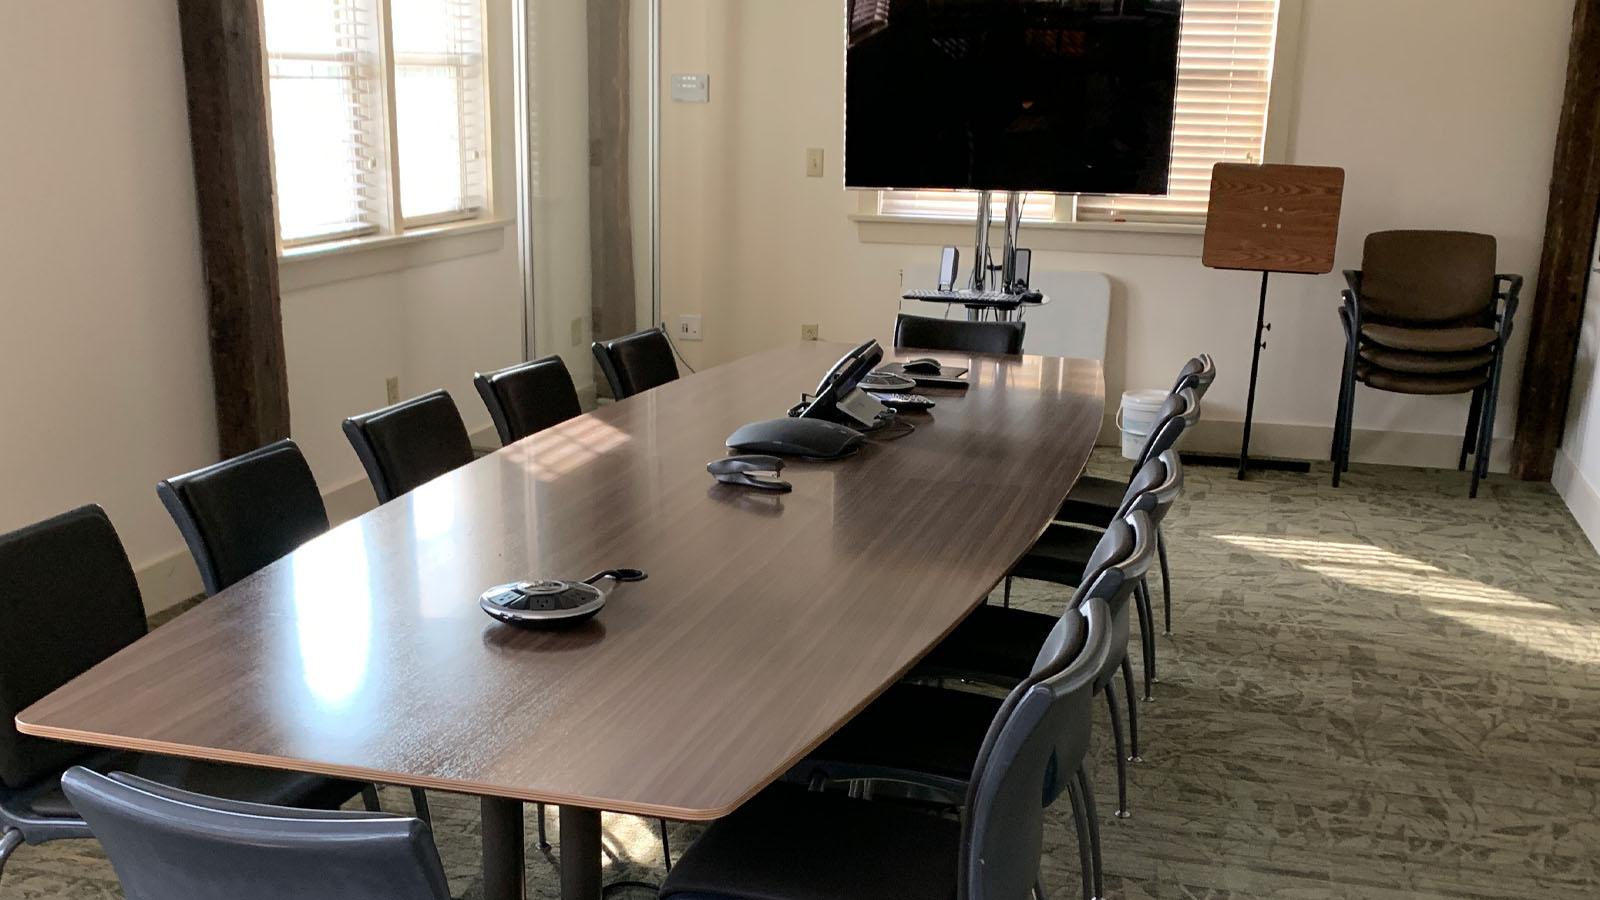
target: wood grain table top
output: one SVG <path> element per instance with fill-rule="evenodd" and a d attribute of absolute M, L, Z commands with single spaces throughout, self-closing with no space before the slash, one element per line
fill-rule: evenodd
<path fill-rule="evenodd" d="M 898 441 L 871 441 L 855 458 L 829 463 L 789 463 L 793 494 L 761 495 L 713 482 L 703 466 L 725 452 L 722 439 L 745 421 L 780 416 L 847 347 L 809 342 L 747 357 L 583 415 L 474 462 L 328 533 L 181 616 L 22 712 L 16 720 L 24 733 L 96 745 L 320 773 L 362 780 L 693 820 L 723 816 L 778 776 L 907 670 L 977 604 L 1043 529 L 1085 466 L 1103 415 L 1102 366 L 1090 360 L 938 356 L 973 369 L 969 392 L 926 391 L 939 405 Z M 492 584 L 532 577 L 582 578 L 609 567 L 643 567 L 649 580 L 617 586 L 597 618 L 566 632 L 526 632 L 493 621 L 478 608 L 478 594 Z"/>

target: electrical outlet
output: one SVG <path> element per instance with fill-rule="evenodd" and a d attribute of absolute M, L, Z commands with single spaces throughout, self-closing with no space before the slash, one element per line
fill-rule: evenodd
<path fill-rule="evenodd" d="M 582 316 L 572 318 L 570 325 L 570 340 L 572 346 L 578 346 L 583 342 L 584 332 L 584 320 Z"/>
<path fill-rule="evenodd" d="M 819 178 L 824 175 L 824 149 L 812 147 L 806 150 L 806 175 L 810 177 Z"/>
<path fill-rule="evenodd" d="M 400 399 L 400 380 L 398 376 L 390 376 L 385 380 L 386 396 L 386 403 L 391 404 L 398 403 Z"/>
<path fill-rule="evenodd" d="M 702 341 L 702 317 L 698 315 L 679 315 L 677 319 L 677 326 L 675 334 L 678 339 L 685 341 Z"/>
<path fill-rule="evenodd" d="M 802 324 L 800 327 L 802 341 L 815 341 L 819 340 L 819 326 L 816 324 Z"/>

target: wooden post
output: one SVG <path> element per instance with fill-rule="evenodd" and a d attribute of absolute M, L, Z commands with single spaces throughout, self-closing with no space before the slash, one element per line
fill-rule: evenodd
<path fill-rule="evenodd" d="M 210 347 L 220 454 L 225 459 L 289 435 L 289 405 L 279 291 L 275 214 L 263 62 L 262 26 L 257 0 L 178 0 L 203 263 L 209 300 Z"/>
<path fill-rule="evenodd" d="M 1576 0 L 1563 104 L 1554 158 L 1545 235 L 1534 300 L 1528 316 L 1530 336 L 1522 374 L 1512 461 L 1512 474 L 1526 480 L 1549 480 L 1564 428 L 1600 206 L 1600 0 Z"/>

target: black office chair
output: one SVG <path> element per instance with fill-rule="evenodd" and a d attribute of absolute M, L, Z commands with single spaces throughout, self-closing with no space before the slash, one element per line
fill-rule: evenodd
<path fill-rule="evenodd" d="M 474 383 L 494 423 L 503 446 L 510 444 L 581 414 L 581 408 L 571 375 L 560 356 L 552 355 L 529 362 L 521 363 L 492 372 L 475 374 Z"/>
<path fill-rule="evenodd" d="M 198 567 L 208 597 L 282 557 L 305 542 L 328 530 L 329 523 L 322 498 L 304 457 L 294 441 L 285 439 L 222 462 L 158 482 L 157 494 L 178 527 Z"/>
<path fill-rule="evenodd" d="M 285 439 L 195 471 L 158 482 L 157 493 L 184 538 L 201 575 L 207 596 L 212 596 L 283 557 L 330 528 L 323 499 L 304 456 L 292 440 Z M 424 791 L 414 788 L 410 790 L 417 814 L 426 820 L 431 816 Z M 376 808 L 375 794 L 370 803 Z"/>
<path fill-rule="evenodd" d="M 962 797 L 988 723 L 999 709 L 1000 699 L 989 695 L 907 682 L 893 686 L 820 746 L 790 775 L 819 786 L 836 781 L 889 781 L 915 784 L 937 792 L 958 803 Z M 1039 672 L 1059 651 L 1062 630 L 1081 617 L 1080 610 L 1092 601 L 1105 604 L 1107 611 L 1124 607 L 1153 561 L 1153 551 L 1147 542 L 1140 548 L 1131 525 L 1105 531 L 1086 580 L 1037 651 L 1028 674 Z M 1098 821 L 1092 817 L 1079 832 L 1080 855 L 1090 857 L 1099 840 Z M 1092 809 L 1093 798 L 1086 785 L 1085 804 Z"/>
<path fill-rule="evenodd" d="M 473 461 L 474 457 L 469 435 L 456 406 L 446 391 L 438 390 L 382 409 L 344 419 L 343 431 L 360 459 L 380 504 L 388 502 L 440 476 Z"/>
<path fill-rule="evenodd" d="M 357 793 L 374 803 L 377 796 L 370 786 L 314 775 L 203 763 L 168 757 L 100 750 L 21 734 L 14 723 L 19 712 L 146 634 L 146 618 L 135 575 L 112 525 L 102 509 L 91 504 L 0 536 L 0 872 L 19 844 L 92 837 L 90 828 L 61 790 L 61 772 L 74 765 L 135 772 L 165 783 L 243 800 L 334 809 Z"/>
<path fill-rule="evenodd" d="M 1008 685 L 1026 676 L 1036 653 L 1056 621 L 1054 617 L 1043 613 L 986 605 L 979 607 L 922 660 L 923 672 L 940 675 L 956 674 L 964 678 Z M 1129 720 L 1127 734 L 1132 753 L 1124 751 L 1124 735 L 1112 678 L 1117 672 L 1110 669 L 1096 687 L 1106 692 L 1117 756 L 1119 798 L 1117 817 L 1128 816 L 1126 797 L 1127 762 L 1140 760 L 1137 711 L 1132 671 L 1126 655 L 1126 642 L 1132 633 L 1126 607 L 1139 604 L 1114 604 L 1111 609 L 1121 641 L 1114 650 L 1116 668 L 1122 671 Z M 1147 546 L 1154 554 L 1155 532 L 1181 488 L 1181 468 L 1175 451 L 1149 463 L 1134 487 L 1152 483 L 1156 488 L 1130 496 L 1126 518 L 1111 525 L 1117 531 L 1138 512 L 1147 531 L 1134 530 L 1140 548 Z M 1133 594 L 1136 599 L 1143 591 L 1143 576 Z M 1148 618 L 1141 614 L 1141 632 L 1147 629 Z M 1147 692 L 1153 672 L 1147 668 Z"/>
<path fill-rule="evenodd" d="M 1113 519 L 1122 501 L 1126 481 L 1086 475 L 1080 478 L 1056 516 L 1058 520 L 1102 528 Z M 1172 403 L 1172 397 L 1186 388 L 1193 390 L 1195 402 L 1188 411 L 1189 426 L 1198 423 L 1201 411 L 1200 402 L 1215 379 L 1216 367 L 1210 356 L 1203 353 L 1186 363 L 1167 398 Z M 1164 616 L 1164 632 L 1170 636 L 1172 615 L 1171 578 L 1164 533 L 1158 529 L 1158 556 L 1162 577 Z M 1153 428 L 1131 470 L 1136 473 L 1144 461 L 1159 455 L 1167 449 L 1154 442 L 1157 429 Z M 1159 413 L 1156 422 L 1162 420 Z"/>
<path fill-rule="evenodd" d="M 894 338 L 895 347 L 957 352 L 1017 355 L 1022 353 L 1025 330 L 1025 321 L 1000 322 L 957 320 L 915 316 L 901 313 L 897 316 Z"/>
<path fill-rule="evenodd" d="M 678 379 L 677 366 L 669 339 L 662 329 L 654 328 L 606 341 L 597 341 L 592 344 L 592 351 L 615 399 L 620 400 Z"/>
<path fill-rule="evenodd" d="M 1083 762 L 1090 737 L 1094 680 L 1110 657 L 1115 639 L 1106 605 L 1096 598 L 1085 607 L 1080 622 L 1064 616 L 1060 654 L 1009 694 L 989 723 L 969 775 L 960 823 L 904 807 L 783 784 L 764 792 L 709 828 L 685 853 L 664 882 L 659 896 L 668 900 L 846 900 L 893 897 L 899 900 L 1006 900 L 1044 894 L 1039 874 L 1045 811 L 1064 790 L 1074 795 L 1088 784 Z M 1091 859 L 1083 867 L 1086 879 L 1098 868 Z M 1097 886 L 1086 882 L 1085 895 L 1098 894 Z"/>
<path fill-rule="evenodd" d="M 416 819 L 379 813 L 329 811 L 316 812 L 255 803 L 240 803 L 173 788 L 118 772 L 108 776 L 76 766 L 62 777 L 62 788 L 104 847 L 128 900 L 399 900 L 450 900 L 448 885 L 430 828 Z"/>

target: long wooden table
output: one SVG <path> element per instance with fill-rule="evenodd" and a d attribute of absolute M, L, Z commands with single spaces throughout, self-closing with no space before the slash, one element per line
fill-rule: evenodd
<path fill-rule="evenodd" d="M 483 799 L 485 891 L 489 900 L 523 896 L 522 801 L 560 804 L 563 897 L 590 900 L 600 891 L 600 809 L 696 821 L 724 816 L 779 776 L 899 677 L 975 607 L 1046 525 L 1085 465 L 1103 414 L 1102 366 L 1086 360 L 940 356 L 973 369 L 968 392 L 925 391 L 939 404 L 899 440 L 872 441 L 853 459 L 787 466 L 795 491 L 778 497 L 715 484 L 703 468 L 740 423 L 781 415 L 847 347 L 811 342 L 754 355 L 602 408 L 494 453 L 328 533 L 166 625 L 22 712 L 16 720 L 23 733 L 75 742 L 479 795 Z M 618 586 L 598 618 L 571 631 L 531 633 L 497 623 L 478 610 L 478 593 L 493 584 L 535 576 L 579 578 L 609 567 L 643 567 L 649 580 Z"/>

